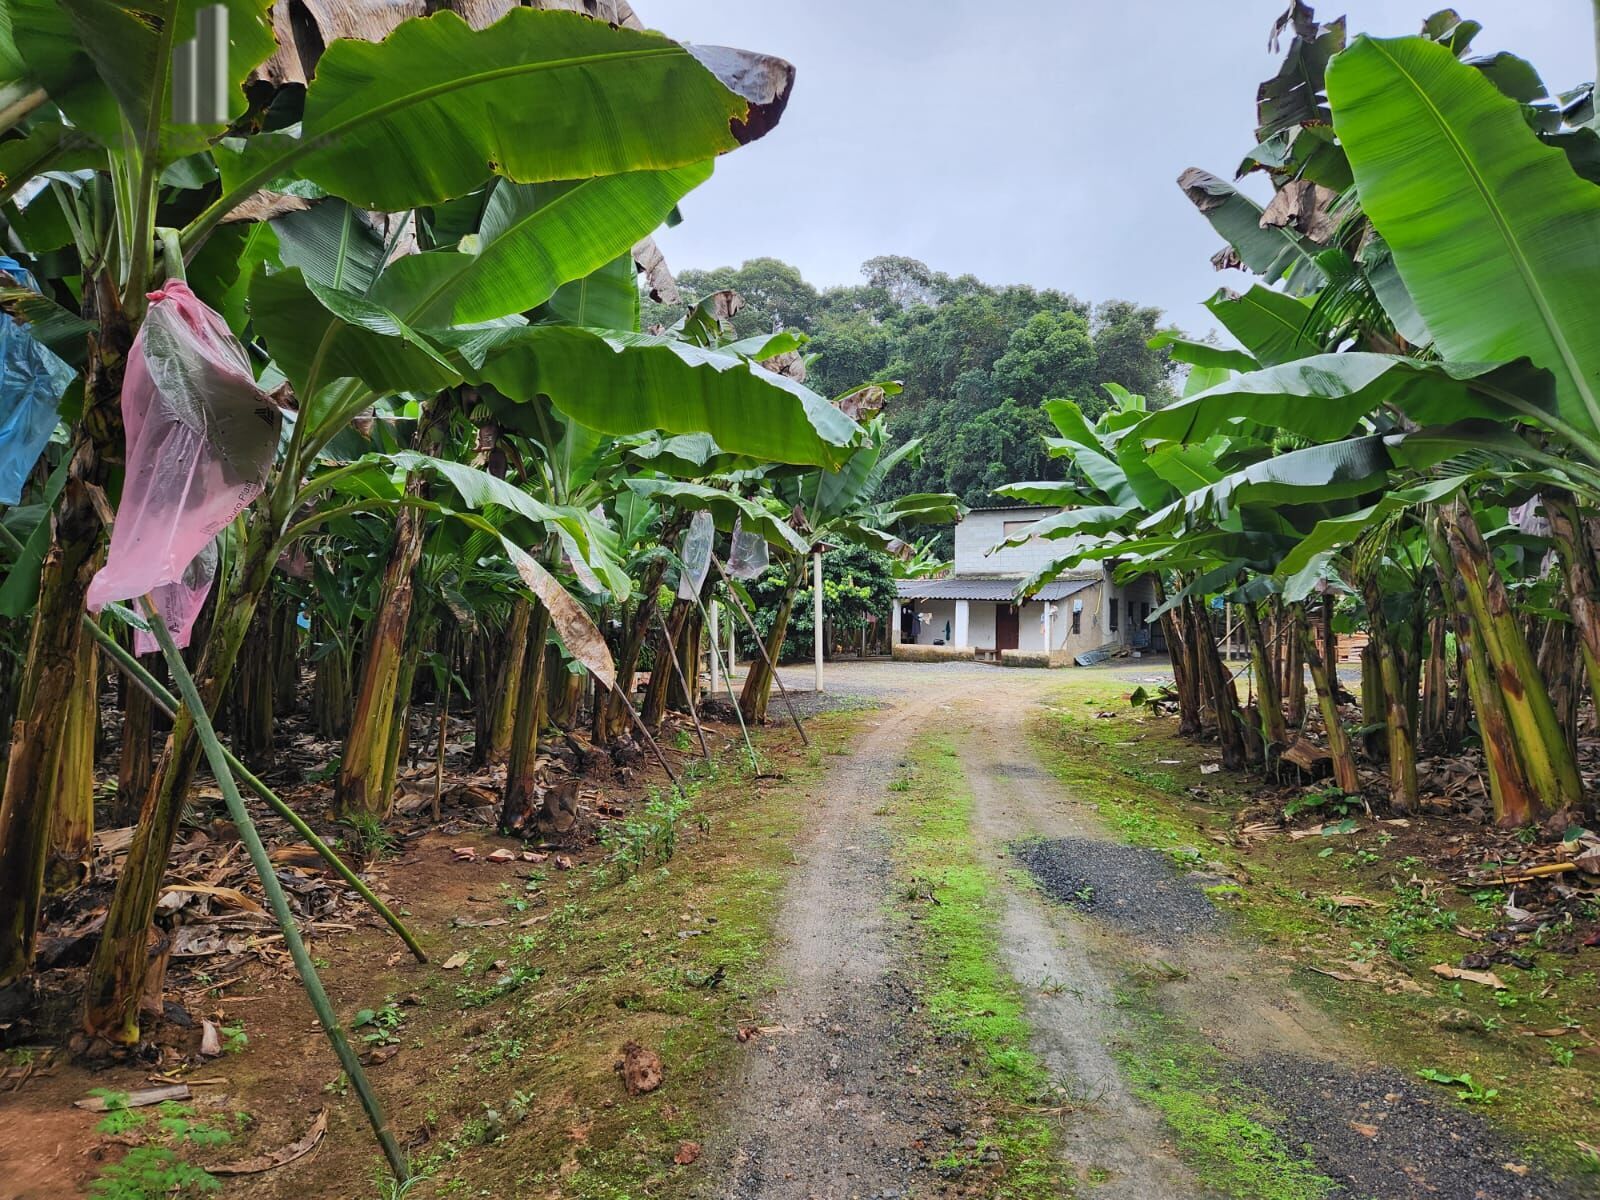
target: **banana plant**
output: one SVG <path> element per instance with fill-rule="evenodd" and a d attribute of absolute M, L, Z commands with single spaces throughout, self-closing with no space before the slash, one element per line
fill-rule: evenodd
<path fill-rule="evenodd" d="M 229 123 L 188 127 L 169 120 L 173 49 L 195 33 L 196 2 L 173 0 L 137 11 L 100 0 L 7 0 L 4 13 L 8 151 L 6 224 L 25 250 L 61 194 L 29 182 L 44 168 L 91 172 L 63 212 L 72 233 L 50 287 L 57 299 L 77 298 L 97 324 L 84 359 L 85 397 L 34 616 L 34 648 L 19 693 L 37 719 L 17 727 L 0 816 L 0 860 L 15 898 L 0 934 L 0 978 L 14 978 L 31 960 L 41 841 L 64 707 L 72 690 L 83 592 L 96 565 L 102 530 L 90 497 L 114 490 L 121 364 L 154 282 L 192 267 L 216 306 L 248 320 L 241 333 L 274 363 L 263 379 L 285 381 L 295 418 L 267 495 L 250 511 L 198 672 L 206 705 L 217 705 L 279 550 L 306 529 L 301 510 L 322 494 L 313 476 L 319 454 L 354 416 L 391 397 L 426 396 L 498 373 L 574 406 L 611 429 L 693 428 L 742 406 L 763 451 L 782 449 L 799 461 L 834 461 L 856 434 L 846 421 L 807 418 L 822 403 L 727 369 L 735 365 L 573 329 L 466 331 L 462 325 L 514 319 L 626 251 L 708 173 L 710 160 L 773 128 L 786 102 L 793 70 L 778 60 L 736 51 L 697 52 L 661 36 L 565 13 L 516 8 L 490 28 L 476 29 L 450 11 L 400 23 L 381 43 L 331 41 L 304 93 L 297 127 L 262 122 L 241 84 L 277 49 L 264 3 L 230 2 Z M 188 714 L 180 712 L 110 911 L 86 995 L 86 1027 L 106 1046 L 135 1042 L 145 933 L 197 751 Z M 225 232 L 251 218 L 305 208 L 305 196 L 402 215 L 375 275 L 326 278 L 284 260 L 268 237 Z M 445 229 L 443 208 L 482 194 L 485 227 L 456 245 L 395 257 L 405 226 Z M 524 553 L 518 571 L 572 616 L 547 571 Z M 570 105 L 575 89 L 607 103 Z M 443 126 L 456 132 L 445 142 L 427 133 Z M 556 106 L 573 119 L 546 120 Z"/>

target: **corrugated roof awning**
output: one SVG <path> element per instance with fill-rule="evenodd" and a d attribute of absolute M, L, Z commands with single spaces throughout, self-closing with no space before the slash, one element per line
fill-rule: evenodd
<path fill-rule="evenodd" d="M 1021 577 L 984 579 L 951 577 L 939 579 L 921 579 L 899 580 L 895 583 L 899 599 L 951 600 L 966 600 L 1012 602 L 1018 587 L 1022 582 Z M 1058 601 L 1082 591 L 1100 582 L 1099 576 L 1091 578 L 1061 579 L 1043 585 L 1032 599 Z"/>

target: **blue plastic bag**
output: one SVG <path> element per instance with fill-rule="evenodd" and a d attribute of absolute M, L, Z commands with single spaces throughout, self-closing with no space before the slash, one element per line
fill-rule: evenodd
<path fill-rule="evenodd" d="M 0 504 L 13 505 L 20 501 L 23 486 L 57 425 L 59 401 L 76 373 L 66 362 L 34 340 L 26 328 L 7 314 L 0 313 Z M 38 292 L 36 280 L 15 260 L 0 254 L 0 270 L 9 274 L 21 285 Z"/>

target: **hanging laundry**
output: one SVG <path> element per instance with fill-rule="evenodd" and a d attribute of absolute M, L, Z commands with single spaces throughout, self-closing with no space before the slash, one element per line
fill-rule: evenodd
<path fill-rule="evenodd" d="M 0 504 L 19 504 L 24 486 L 58 422 L 58 403 L 76 372 L 69 365 L 33 338 L 26 325 L 0 312 Z M 23 287 L 38 293 L 37 281 L 14 259 L 0 254 L 0 269 Z"/>
<path fill-rule="evenodd" d="M 269 397 L 257 387 L 245 351 L 223 321 L 183 283 L 175 280 L 150 296 L 152 303 L 128 359 L 121 397 L 127 447 L 125 479 L 106 563 L 91 582 L 86 603 L 94 611 L 111 602 L 152 594 L 164 622 L 180 646 L 186 644 L 195 616 L 209 591 L 217 564 L 213 540 L 263 489 L 278 446 L 279 413 Z"/>

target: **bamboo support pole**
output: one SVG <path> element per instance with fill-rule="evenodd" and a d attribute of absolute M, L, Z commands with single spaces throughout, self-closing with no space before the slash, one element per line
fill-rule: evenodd
<path fill-rule="evenodd" d="M 168 663 L 231 816 L 241 836 L 314 1010 L 362 1105 L 396 1180 L 403 1184 L 409 1177 L 408 1163 L 388 1125 L 380 1103 L 342 1029 L 300 935 L 285 894 L 242 797 L 225 750 L 217 736 L 195 682 L 154 604 L 147 596 L 141 601 L 152 631 Z"/>
<path fill-rule="evenodd" d="M 739 723 L 743 739 L 750 757 L 752 771 L 759 774 L 759 761 L 750 738 L 733 686 L 733 665 L 731 660 L 724 664 L 722 675 L 735 716 Z M 711 614 L 706 617 L 713 631 L 710 641 L 714 664 L 720 660 L 721 652 L 717 642 L 718 631 L 714 617 L 716 613 L 716 601 L 711 602 Z M 730 633 L 730 647 L 733 642 Z"/>
<path fill-rule="evenodd" d="M 658 606 L 651 606 L 665 640 L 664 653 L 671 663 L 673 672 L 681 687 L 702 749 L 703 756 L 708 762 L 712 756 L 694 701 L 692 688 L 683 671 L 676 645 L 672 644 L 671 635 L 662 617 Z"/>
<path fill-rule="evenodd" d="M 389 926 L 401 939 L 419 962 L 428 962 L 427 956 L 407 927 L 335 853 L 295 811 L 237 759 L 227 748 L 222 749 L 231 770 L 298 833 L 312 848 Z M 158 709 L 171 719 L 175 716 L 179 701 L 127 650 L 85 614 L 84 625 L 130 679 L 147 694 Z"/>
<path fill-rule="evenodd" d="M 809 746 L 809 738 L 788 694 L 759 630 L 732 586 L 732 582 L 720 561 L 713 554 L 712 559 L 729 589 L 729 599 L 746 623 L 755 641 L 756 646 L 768 668 L 804 745 Z"/>

